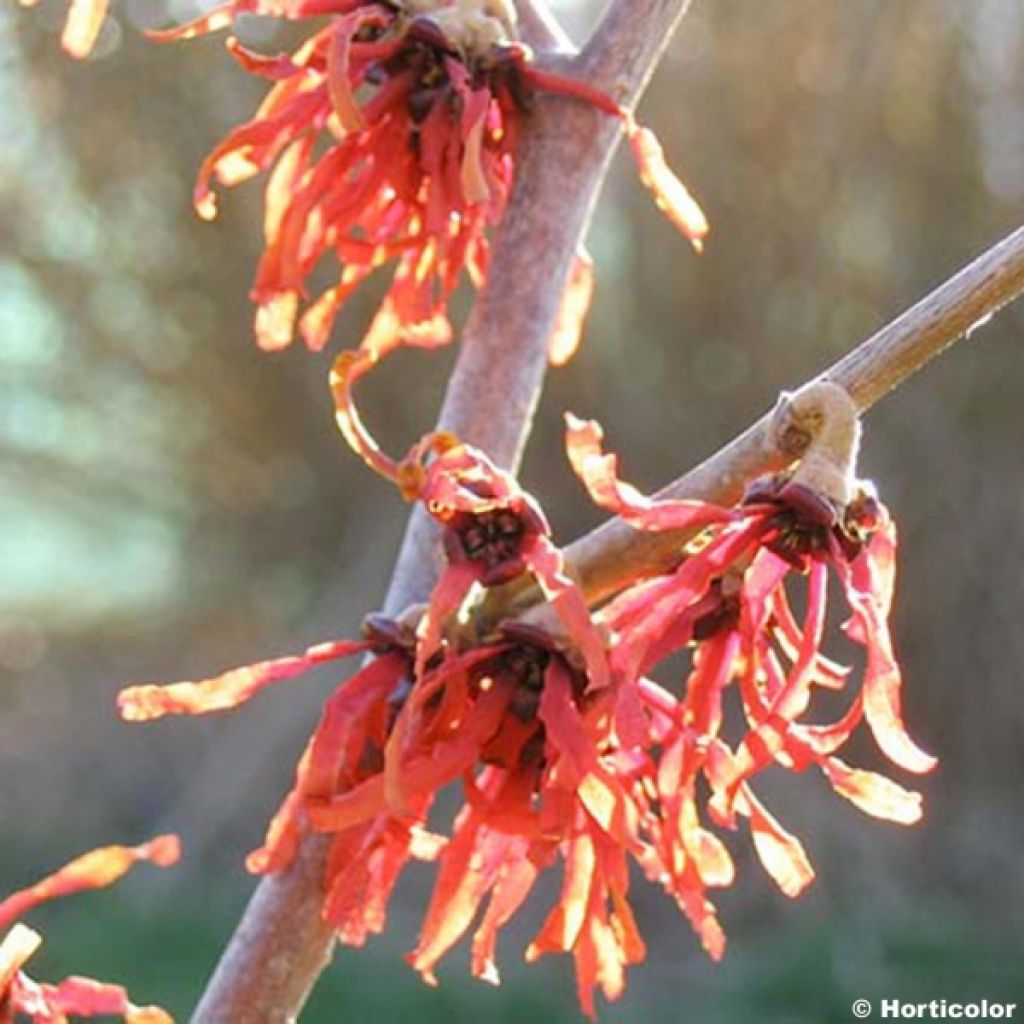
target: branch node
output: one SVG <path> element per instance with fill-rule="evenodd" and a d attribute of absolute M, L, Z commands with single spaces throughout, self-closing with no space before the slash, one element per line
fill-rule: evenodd
<path fill-rule="evenodd" d="M 801 460 L 791 479 L 829 498 L 840 508 L 844 508 L 854 494 L 856 478 L 856 464 L 861 432 L 857 407 L 850 395 L 841 385 L 820 378 L 792 393 L 782 393 L 773 413 L 771 430 L 774 442 L 782 453 Z"/>

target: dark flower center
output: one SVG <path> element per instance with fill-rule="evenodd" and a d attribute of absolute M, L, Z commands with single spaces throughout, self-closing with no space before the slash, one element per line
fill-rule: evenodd
<path fill-rule="evenodd" d="M 544 675 L 550 661 L 550 653 L 542 649 L 525 645 L 512 648 L 502 656 L 502 670 L 515 688 L 510 705 L 511 713 L 522 722 L 528 722 L 535 718 L 539 705 L 544 683 Z"/>
<path fill-rule="evenodd" d="M 507 714 L 496 732 L 481 750 L 480 758 L 482 762 L 501 766 L 508 769 L 526 768 L 539 770 L 543 767 L 546 735 L 539 713 L 546 675 L 555 660 L 568 672 L 574 700 L 580 702 L 586 687 L 586 680 L 582 673 L 574 670 L 553 647 L 517 637 L 515 642 L 504 650 L 492 661 L 480 669 L 478 679 L 481 685 L 488 679 L 491 685 L 510 688 L 511 692 Z"/>
<path fill-rule="evenodd" d="M 472 561 L 482 563 L 487 569 L 492 569 L 517 557 L 520 553 L 526 529 L 522 519 L 511 510 L 503 509 L 471 516 L 464 525 L 456 529 L 461 545 L 467 557 Z"/>
<path fill-rule="evenodd" d="M 799 564 L 805 559 L 826 552 L 829 548 L 829 536 L 833 527 L 816 520 L 809 520 L 802 510 L 784 508 L 770 518 L 769 525 L 770 534 L 766 541 L 766 547 L 785 560 Z"/>
<path fill-rule="evenodd" d="M 777 511 L 767 518 L 763 543 L 768 549 L 800 570 L 804 570 L 808 559 L 821 558 L 839 551 L 849 560 L 856 558 L 878 525 L 881 513 L 876 499 L 862 491 L 841 511 L 828 498 L 801 484 L 771 478 L 755 482 L 747 492 L 744 504 L 765 503 L 776 506 Z"/>

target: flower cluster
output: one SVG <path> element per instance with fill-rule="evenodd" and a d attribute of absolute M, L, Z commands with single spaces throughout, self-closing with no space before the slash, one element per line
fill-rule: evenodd
<path fill-rule="evenodd" d="M 724 845 L 700 823 L 697 802 L 700 781 L 711 791 L 707 809 L 714 825 L 735 829 L 738 814 L 749 822 L 755 849 L 768 873 L 786 895 L 797 896 L 814 877 L 801 843 L 786 831 L 755 796 L 750 782 L 772 763 L 797 771 L 819 767 L 835 791 L 872 816 L 909 825 L 921 817 L 921 797 L 882 775 L 849 766 L 835 754 L 864 720 L 881 750 L 895 765 L 917 774 L 929 771 L 936 763 L 907 736 L 901 709 L 901 677 L 886 624 L 894 587 L 895 527 L 869 486 L 859 485 L 844 506 L 797 480 L 784 476 L 756 481 L 732 516 L 697 535 L 694 548 L 674 572 L 638 583 L 615 598 L 599 615 L 616 638 L 610 667 L 617 686 L 634 687 L 651 724 L 650 739 L 662 753 L 648 780 L 661 809 L 654 841 L 654 876 L 674 895 L 712 957 L 723 955 L 724 937 L 705 889 L 730 884 L 735 871 Z M 570 419 L 569 440 L 573 464 L 598 504 L 617 510 L 638 529 L 683 530 L 698 525 L 699 506 L 685 502 L 648 503 L 618 479 L 615 457 L 603 455 L 598 425 Z M 843 632 L 864 651 L 863 682 L 857 689 L 850 680 L 850 670 L 823 655 L 829 575 L 837 577 L 849 609 Z M 661 662 L 689 647 L 694 665 L 679 694 L 658 685 L 647 674 Z M 847 710 L 833 722 L 806 721 L 818 688 L 852 692 Z M 723 735 L 724 698 L 733 688 L 748 726 L 732 746 Z M 803 621 L 795 614 L 787 583 L 806 579 Z"/>
<path fill-rule="evenodd" d="M 576 96 L 625 122 L 644 179 L 669 217 L 699 246 L 708 227 L 698 206 L 668 169 L 656 139 L 608 97 L 589 86 L 540 71 L 517 38 L 515 10 L 507 0 L 234 0 L 191 23 L 152 36 L 162 39 L 189 38 L 230 25 L 239 14 L 252 13 L 302 21 L 327 16 L 329 20 L 290 56 L 261 57 L 229 37 L 228 48 L 247 71 L 275 83 L 252 120 L 234 129 L 204 160 L 194 195 L 198 212 L 209 219 L 217 212 L 211 181 L 230 186 L 272 168 L 265 193 L 265 247 L 251 295 L 257 304 L 256 334 L 261 347 L 274 350 L 291 344 L 310 274 L 325 256 L 333 253 L 341 267 L 336 283 L 307 305 L 297 325 L 309 348 L 322 349 L 343 303 L 378 266 L 394 264 L 393 282 L 361 346 L 371 362 L 399 344 L 435 347 L 452 339 L 446 305 L 464 270 L 477 286 L 488 272 L 488 229 L 502 217 L 513 179 L 518 135 L 537 89 Z M 557 358 L 564 360 L 575 346 L 590 289 L 589 260 L 578 261 L 563 309 L 563 329 L 557 333 Z"/>
<path fill-rule="evenodd" d="M 774 763 L 797 771 L 817 766 L 838 793 L 876 817 L 909 824 L 921 816 L 920 797 L 881 775 L 846 764 L 837 752 L 863 720 L 891 761 L 912 772 L 926 772 L 934 762 L 911 742 L 901 721 L 899 676 L 886 623 L 892 594 L 895 541 L 891 521 L 878 500 L 863 487 L 841 506 L 793 476 L 760 480 L 739 507 L 650 500 L 619 479 L 615 457 L 604 454 L 597 424 L 570 420 L 569 458 L 594 500 L 639 528 L 694 537 L 671 570 L 634 581 L 596 613 L 590 612 L 535 501 L 479 452 L 444 435 L 427 438 L 405 466 L 404 485 L 441 525 L 445 566 L 428 604 L 393 622 L 373 616 L 361 641 L 324 644 L 299 657 L 260 663 L 207 681 L 131 687 L 120 695 L 122 714 L 134 720 L 225 709 L 269 684 L 343 656 L 373 655 L 331 696 L 298 768 L 296 781 L 248 866 L 262 873 L 287 867 L 305 830 L 330 835 L 323 913 L 345 943 L 359 945 L 384 928 L 392 888 L 409 859 L 437 860 L 437 879 L 411 964 L 431 983 L 437 962 L 471 930 L 472 974 L 495 983 L 497 933 L 521 907 L 543 871 L 562 865 L 562 895 L 525 953 L 529 960 L 552 951 L 574 956 L 581 1004 L 592 1015 L 596 987 L 611 999 L 623 991 L 625 967 L 644 958 L 644 945 L 628 901 L 630 862 L 673 897 L 713 958 L 723 955 L 725 939 L 707 890 L 732 884 L 736 870 L 720 834 L 745 819 L 763 866 L 785 894 L 796 896 L 814 877 L 807 855 L 753 792 L 757 774 Z M 480 626 L 474 614 L 489 590 L 522 578 L 533 578 L 548 603 L 541 620 Z M 850 612 L 845 634 L 864 651 L 863 682 L 823 654 L 829 576 L 838 578 Z M 849 692 L 848 708 L 835 722 L 808 721 L 817 689 Z M 462 804 L 449 830 L 427 822 L 439 791 L 461 785 Z M 656 683 L 650 674 L 685 648 L 693 666 L 680 685 Z M 748 724 L 738 736 L 726 735 L 724 704 L 734 697 Z M 807 580 L 802 616 L 791 595 L 793 582 Z"/>
<path fill-rule="evenodd" d="M 35 1024 L 64 1024 L 69 1017 L 121 1016 L 126 1024 L 172 1024 L 170 1015 L 155 1006 L 139 1007 L 131 1002 L 124 988 L 81 977 L 69 977 L 57 985 L 37 983 L 22 970 L 43 942 L 39 934 L 17 920 L 40 903 L 80 891 L 105 887 L 114 883 L 141 860 L 163 867 L 172 866 L 180 858 L 180 844 L 175 836 L 163 835 L 137 847 L 110 846 L 94 850 L 79 857 L 34 885 L 11 895 L 0 903 L 0 1007 L 0 1021 L 7 1023 L 27 1017 Z"/>

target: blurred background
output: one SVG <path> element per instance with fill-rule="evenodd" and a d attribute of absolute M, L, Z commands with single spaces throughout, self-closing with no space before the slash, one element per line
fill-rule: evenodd
<path fill-rule="evenodd" d="M 226 194 L 218 221 L 203 225 L 190 210 L 191 179 L 206 149 L 257 104 L 263 88 L 225 57 L 219 38 L 157 47 L 137 29 L 192 15 L 191 0 L 119 0 L 90 62 L 74 64 L 58 50 L 64 0 L 44 0 L 36 11 L 0 10 L 0 816 L 0 892 L 20 887 L 90 846 L 179 830 L 189 851 L 179 872 L 143 871 L 113 891 L 77 897 L 34 916 L 50 940 L 34 966 L 43 979 L 74 971 L 124 981 L 138 997 L 187 1015 L 253 884 L 241 867 L 288 783 L 297 753 L 338 673 L 321 673 L 227 716 L 130 727 L 115 720 L 112 697 L 123 682 L 193 677 L 352 631 L 383 594 L 406 511 L 389 488 L 367 474 L 334 433 L 325 379 L 330 357 L 296 349 L 270 358 L 254 348 L 247 292 L 259 249 L 259 182 Z M 551 378 L 523 471 L 566 541 L 597 522 L 562 458 L 562 410 L 601 419 L 632 480 L 652 489 L 710 453 L 793 386 L 820 370 L 1024 219 L 1024 9 L 1018 0 L 696 0 L 640 110 L 713 220 L 714 237 L 699 260 L 658 215 L 626 159 L 619 157 L 590 237 L 601 281 L 581 354 Z M 606 1021 L 846 1022 L 853 998 L 1024 1000 L 1024 571 L 1024 304 L 1017 304 L 869 415 L 861 472 L 875 479 L 902 528 L 902 577 L 894 630 L 905 667 L 910 730 L 942 763 L 925 782 L 926 822 L 910 830 L 869 820 L 808 776 L 773 781 L 766 794 L 784 822 L 803 838 L 820 878 L 796 904 L 779 895 L 735 836 L 741 878 L 719 901 L 731 948 L 723 966 L 706 962 L 687 926 L 658 892 L 636 885 L 639 916 L 651 953 Z M 412 945 L 429 875 L 416 873 L 395 897 L 390 934 L 363 951 L 342 951 L 302 1020 L 397 1019 L 504 1022 L 578 1019 L 569 961 L 522 966 L 521 949 L 541 909 L 504 939 L 504 987 L 496 992 L 467 978 L 464 949 L 442 965 L 440 989 L 428 990 L 399 958 Z M 452 354 L 400 356 L 365 388 L 367 417 L 389 443 L 411 440 L 432 423 Z M 341 318 L 333 349 L 359 340 L 374 307 L 371 288 Z M 581 39 L 600 4 L 568 1 L 555 5 Z M 245 25 L 247 41 L 274 51 L 286 42 L 259 22 Z M 881 764 L 866 742 L 856 752 L 866 766 Z"/>

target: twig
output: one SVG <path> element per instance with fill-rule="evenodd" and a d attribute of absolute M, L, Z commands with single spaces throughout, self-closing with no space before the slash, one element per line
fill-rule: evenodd
<path fill-rule="evenodd" d="M 574 53 L 575 49 L 571 39 L 551 12 L 545 0 L 516 0 L 515 6 L 518 18 L 519 31 L 523 41 L 537 50 L 548 52 Z"/>
<path fill-rule="evenodd" d="M 689 0 L 613 0 L 607 7 L 598 25 L 575 63 L 574 72 L 610 94 L 626 107 L 632 106 L 646 87 L 664 50 L 689 6 Z"/>
<path fill-rule="evenodd" d="M 620 132 L 619 125 L 588 105 L 557 97 L 541 97 L 523 133 L 513 194 L 494 243 L 489 280 L 470 317 L 437 426 L 485 450 L 500 466 L 516 466 L 531 425 L 546 366 L 546 348 L 570 268 Z M 193 1024 L 283 1024 L 294 1021 L 331 953 L 334 939 L 320 918 L 326 839 L 309 837 L 292 869 L 261 881 L 193 1016 Z M 690 0 L 616 0 L 572 73 L 584 74 L 627 104 L 635 101 Z M 391 615 L 428 595 L 437 574 L 436 527 L 418 508 L 410 519 L 383 610 Z"/>
<path fill-rule="evenodd" d="M 843 386 L 862 414 L 938 355 L 988 321 L 997 312 L 1024 292 L 1024 228 L 1020 228 L 992 247 L 935 290 L 815 378 Z M 693 499 L 731 505 L 740 498 L 747 483 L 757 476 L 783 469 L 806 451 L 812 433 L 791 421 L 791 408 L 785 396 L 776 407 L 711 457 L 658 492 L 658 499 Z M 613 595 L 638 576 L 662 572 L 679 560 L 682 545 L 690 538 L 684 533 L 649 533 L 638 531 L 613 518 L 568 546 L 565 553 L 568 571 L 579 581 L 592 605 Z M 521 616 L 540 603 L 540 594 L 533 587 L 499 593 L 478 612 L 478 621 L 484 629 L 506 616 Z"/>

